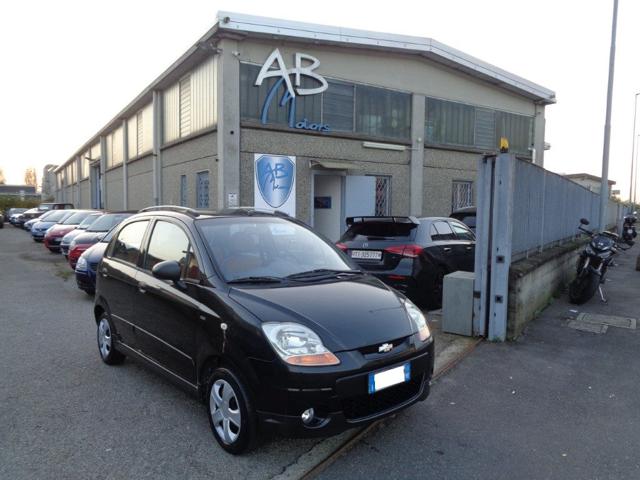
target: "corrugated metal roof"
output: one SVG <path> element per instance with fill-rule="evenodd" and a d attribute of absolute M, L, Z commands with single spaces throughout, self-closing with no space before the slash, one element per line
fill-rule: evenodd
<path fill-rule="evenodd" d="M 153 90 L 164 88 L 175 81 L 193 65 L 210 53 L 215 48 L 207 43 L 220 31 L 232 32 L 249 36 L 290 39 L 302 42 L 306 41 L 338 44 L 353 48 L 364 48 L 399 52 L 419 55 L 518 94 L 542 104 L 556 103 L 555 92 L 434 40 L 433 39 L 336 27 L 219 11 L 215 25 L 188 50 L 110 121 L 84 144 L 65 162 L 55 170 L 59 171 L 101 136 L 106 134 L 121 124 L 123 118 L 127 118 L 151 100 Z"/>

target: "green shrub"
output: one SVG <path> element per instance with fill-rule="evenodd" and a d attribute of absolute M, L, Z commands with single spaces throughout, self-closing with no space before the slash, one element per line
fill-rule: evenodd
<path fill-rule="evenodd" d="M 32 208 L 38 206 L 42 201 L 39 197 L 35 198 L 31 197 L 32 198 L 26 197 L 22 200 L 19 196 L 5 195 L 0 195 L 0 212 L 6 212 L 10 208 Z"/>

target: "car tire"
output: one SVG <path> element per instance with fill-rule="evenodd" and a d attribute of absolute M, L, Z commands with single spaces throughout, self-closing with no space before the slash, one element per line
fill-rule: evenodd
<path fill-rule="evenodd" d="M 99 352 L 101 358 L 103 362 L 109 365 L 115 365 L 120 364 L 124 361 L 125 356 L 115 348 L 114 330 L 109 314 L 103 313 L 100 317 L 97 324 L 97 337 Z"/>
<path fill-rule="evenodd" d="M 247 452 L 255 446 L 257 438 L 256 415 L 247 389 L 240 378 L 228 368 L 223 367 L 212 370 L 207 383 L 207 393 L 206 400 L 209 422 L 214 436 L 219 445 L 226 451 L 235 455 Z"/>
<path fill-rule="evenodd" d="M 428 308 L 433 310 L 438 309 L 442 307 L 443 283 L 444 277 L 446 274 L 445 270 L 441 267 L 436 267 L 433 275 L 433 279 L 430 290 L 427 296 L 427 302 Z"/>

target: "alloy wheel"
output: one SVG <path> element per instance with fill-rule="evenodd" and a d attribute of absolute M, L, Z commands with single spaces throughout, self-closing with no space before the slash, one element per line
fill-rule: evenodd
<path fill-rule="evenodd" d="M 214 383 L 211 389 L 209 404 L 213 425 L 219 437 L 225 444 L 230 445 L 234 443 L 238 438 L 240 434 L 241 422 L 241 415 L 240 406 L 235 392 L 230 384 L 226 381 L 222 379 L 218 379 Z"/>
<path fill-rule="evenodd" d="M 103 359 L 106 359 L 111 351 L 112 345 L 112 339 L 110 327 L 108 322 L 106 318 L 101 318 L 98 329 L 98 342 L 101 355 Z"/>

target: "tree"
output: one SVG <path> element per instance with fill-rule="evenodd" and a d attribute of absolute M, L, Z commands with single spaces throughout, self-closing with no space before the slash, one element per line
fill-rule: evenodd
<path fill-rule="evenodd" d="M 6 183 L 5 175 L 4 174 L 3 170 L 0 166 L 0 185 L 2 185 Z"/>
<path fill-rule="evenodd" d="M 25 185 L 34 186 L 38 185 L 37 184 L 36 171 L 34 167 L 30 167 L 26 169 L 25 174 L 24 181 Z"/>

